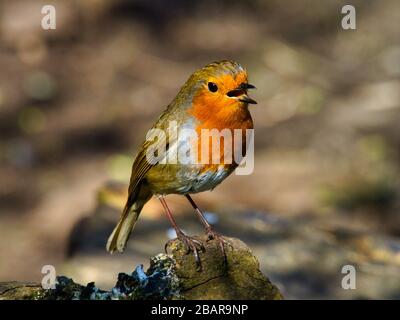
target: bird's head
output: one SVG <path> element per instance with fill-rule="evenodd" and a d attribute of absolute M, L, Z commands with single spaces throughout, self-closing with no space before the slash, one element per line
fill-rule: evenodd
<path fill-rule="evenodd" d="M 239 64 L 233 61 L 225 60 L 209 64 L 193 73 L 183 87 L 177 97 L 180 101 L 184 97 L 189 98 L 191 106 L 195 106 L 205 109 L 209 112 L 215 112 L 223 110 L 227 111 L 233 111 L 236 109 L 247 108 L 248 104 L 256 104 L 257 102 L 248 96 L 248 90 L 256 87 L 248 83 L 248 78 L 247 71 Z"/>
<path fill-rule="evenodd" d="M 256 87 L 248 83 L 247 71 L 239 64 L 233 61 L 224 60 L 209 64 L 195 72 L 188 81 L 189 85 L 191 84 L 195 86 L 197 90 L 194 99 L 198 98 L 206 100 L 211 104 L 216 105 L 222 104 L 222 105 L 226 106 L 238 104 L 256 104 L 256 102 L 247 95 L 248 89 L 252 89 Z"/>

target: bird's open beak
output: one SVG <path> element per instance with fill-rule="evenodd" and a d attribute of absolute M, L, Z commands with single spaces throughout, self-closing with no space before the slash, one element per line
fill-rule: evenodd
<path fill-rule="evenodd" d="M 247 90 L 249 89 L 253 89 L 257 88 L 253 85 L 246 83 L 242 83 L 239 87 L 235 89 L 228 92 L 227 95 L 230 97 L 237 97 L 239 101 L 252 104 L 257 104 L 257 102 L 249 97 L 247 94 Z"/>
<path fill-rule="evenodd" d="M 244 95 L 240 97 L 239 100 L 239 101 L 251 104 L 257 104 L 257 102 L 246 95 Z"/>

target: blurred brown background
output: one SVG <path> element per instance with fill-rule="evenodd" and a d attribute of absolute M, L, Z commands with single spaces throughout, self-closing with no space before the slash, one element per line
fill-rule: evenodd
<path fill-rule="evenodd" d="M 109 256 L 104 249 L 106 239 L 119 215 L 135 149 L 156 117 L 174 97 L 180 87 L 194 70 L 214 60 L 233 59 L 244 65 L 257 89 L 252 95 L 260 104 L 251 107 L 255 125 L 256 172 L 249 176 L 232 176 L 214 191 L 194 196 L 223 233 L 239 237 L 248 243 L 260 260 L 263 271 L 276 281 L 288 298 L 400 298 L 400 3 L 396 0 L 372 1 L 350 1 L 357 9 L 357 30 L 343 30 L 341 8 L 349 1 L 262 1 L 172 1 L 150 0 L 18 1 L 2 0 L 0 7 L 0 280 L 41 280 L 41 266 L 52 263 L 59 272 L 83 282 L 95 280 L 99 285 L 111 286 L 118 271 L 130 271 L 138 263 L 146 264 L 150 255 L 162 251 L 169 230 L 160 205 L 154 200 L 145 208 L 125 255 Z M 201 231 L 188 204 L 178 197 L 167 197 L 184 228 L 196 233 Z M 340 269 L 345 263 L 357 266 L 357 290 L 342 290 Z M 56 5 L 57 29 L 45 31 L 41 28 L 41 7 L 46 4 Z"/>

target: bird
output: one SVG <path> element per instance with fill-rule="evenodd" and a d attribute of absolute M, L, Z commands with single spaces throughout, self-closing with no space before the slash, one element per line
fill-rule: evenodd
<path fill-rule="evenodd" d="M 200 264 L 199 252 L 204 250 L 204 244 L 199 240 L 186 234 L 179 228 L 165 199 L 168 194 L 176 194 L 185 196 L 190 203 L 205 229 L 207 240 L 216 240 L 226 262 L 226 254 L 224 246 L 229 243 L 222 235 L 215 231 L 205 217 L 203 212 L 194 201 L 191 194 L 212 190 L 229 176 L 239 166 L 239 161 L 233 159 L 232 150 L 239 143 L 245 156 L 248 141 L 244 132 L 249 129 L 253 130 L 253 121 L 248 106 L 257 102 L 248 96 L 248 89 L 255 89 L 254 85 L 249 84 L 247 70 L 238 63 L 230 60 L 223 60 L 208 64 L 194 72 L 181 88 L 176 96 L 159 117 L 151 129 L 155 131 L 161 130 L 166 133 L 154 139 L 146 139 L 141 145 L 133 162 L 131 175 L 126 203 L 118 222 L 108 239 L 106 249 L 111 253 L 116 251 L 123 252 L 130 235 L 145 204 L 154 196 L 159 199 L 166 214 L 176 232 L 176 236 L 184 244 L 187 253 L 192 252 L 199 267 Z M 205 138 L 201 135 L 203 130 L 220 131 L 226 129 L 230 132 L 237 130 L 243 131 L 241 141 L 237 142 L 231 139 L 227 144 L 228 151 L 214 157 L 216 151 L 221 151 L 221 147 L 211 148 L 211 152 L 199 161 L 202 150 L 212 144 L 212 135 Z M 186 137 L 171 133 L 168 129 L 172 122 L 179 128 L 189 129 L 199 134 L 195 145 L 192 136 Z M 188 157 L 193 161 L 171 163 L 166 160 L 183 147 L 190 150 Z M 149 150 L 160 146 L 158 157 L 149 158 Z"/>

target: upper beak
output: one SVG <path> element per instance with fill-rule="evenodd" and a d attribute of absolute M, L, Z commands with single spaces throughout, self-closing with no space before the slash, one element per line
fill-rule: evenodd
<path fill-rule="evenodd" d="M 256 89 L 256 87 L 254 85 L 246 83 L 242 84 L 241 86 L 245 87 L 245 89 Z"/>
<path fill-rule="evenodd" d="M 248 98 L 247 91 L 249 89 L 253 89 L 257 88 L 253 85 L 246 83 L 242 83 L 239 87 L 235 89 L 228 92 L 227 95 L 231 97 L 238 97 L 238 100 L 242 102 L 253 104 L 257 104 L 257 102 L 249 97 Z"/>

